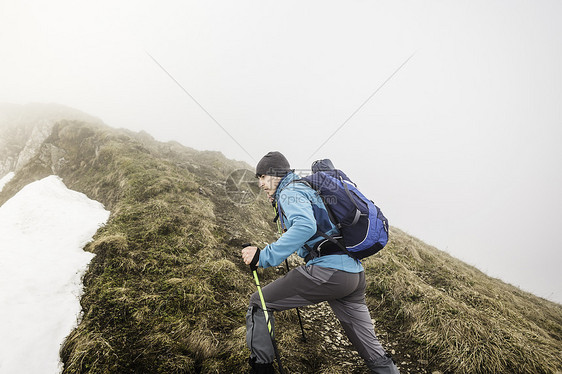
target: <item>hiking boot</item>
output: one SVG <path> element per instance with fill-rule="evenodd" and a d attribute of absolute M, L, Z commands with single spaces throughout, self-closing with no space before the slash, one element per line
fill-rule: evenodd
<path fill-rule="evenodd" d="M 275 372 L 274 368 L 273 363 L 257 363 L 255 362 L 255 358 L 250 358 L 249 363 L 251 368 L 250 369 L 249 374 L 274 374 Z"/>
<path fill-rule="evenodd" d="M 394 362 L 391 356 L 387 354 L 387 355 L 378 358 L 378 359 L 366 361 L 367 366 L 372 374 L 399 374 L 399 371 Z"/>

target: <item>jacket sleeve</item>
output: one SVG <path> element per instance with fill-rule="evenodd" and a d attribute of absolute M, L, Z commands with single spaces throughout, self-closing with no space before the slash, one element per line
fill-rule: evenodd
<path fill-rule="evenodd" d="M 304 245 L 317 231 L 317 226 L 310 201 L 305 193 L 296 189 L 291 188 L 282 191 L 279 197 L 279 202 L 282 207 L 285 217 L 283 217 L 285 224 L 288 229 L 277 241 L 266 246 L 260 253 L 259 262 L 259 266 L 264 268 L 281 264 L 285 259 Z"/>

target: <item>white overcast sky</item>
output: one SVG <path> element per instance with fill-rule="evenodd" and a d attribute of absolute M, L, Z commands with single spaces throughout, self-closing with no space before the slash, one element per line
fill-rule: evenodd
<path fill-rule="evenodd" d="M 337 167 L 344 169 L 383 210 L 393 225 L 499 278 L 539 295 L 562 303 L 562 71 L 562 2 L 558 1 L 267 1 L 154 1 L 0 0 L 0 103 L 54 102 L 76 108 L 98 117 L 111 126 L 147 131 L 159 140 L 175 140 L 200 150 L 219 150 L 228 157 L 254 164 L 271 149 L 283 152 L 297 169 L 307 168 L 315 158 L 331 158 Z M 311 154 L 335 133 L 315 155 Z M 182 90 L 170 75 L 194 98 Z"/>

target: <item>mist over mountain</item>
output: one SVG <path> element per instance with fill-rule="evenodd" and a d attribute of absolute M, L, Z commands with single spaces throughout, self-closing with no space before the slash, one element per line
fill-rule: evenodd
<path fill-rule="evenodd" d="M 84 249 L 95 254 L 83 281 L 82 319 L 60 350 L 65 373 L 222 373 L 246 371 L 249 352 L 245 346 L 245 316 L 248 299 L 255 287 L 248 270 L 239 257 L 241 243 L 252 242 L 260 247 L 276 239 L 271 205 L 255 188 L 251 166 L 225 158 L 220 152 L 200 152 L 173 142 L 156 142 L 149 134 L 111 128 L 92 116 L 61 106 L 36 104 L 28 106 L 0 105 L 0 178 L 12 171 L 15 175 L 0 192 L 0 205 L 31 182 L 55 173 L 68 187 L 104 204 L 112 215 Z M 489 276 L 392 226 L 390 243 L 384 250 L 364 261 L 367 281 L 367 299 L 376 330 L 386 349 L 392 353 L 402 373 L 555 373 L 562 370 L 562 306 L 533 295 Z M 363 373 L 365 368 L 325 304 L 302 309 L 308 343 L 300 342 L 300 331 L 294 310 L 277 314 L 277 338 L 284 365 L 293 373 Z M 263 284 L 284 274 L 284 267 L 260 270 Z M 290 257 L 291 268 L 303 262 L 298 257 Z"/>

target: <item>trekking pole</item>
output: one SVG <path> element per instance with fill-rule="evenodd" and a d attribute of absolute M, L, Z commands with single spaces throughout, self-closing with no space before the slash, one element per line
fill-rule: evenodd
<path fill-rule="evenodd" d="M 257 289 L 265 319 L 270 336 L 273 348 L 275 353 L 276 359 L 278 366 L 280 374 L 285 374 L 285 372 L 282 365 L 280 356 L 274 336 L 274 332 L 272 328 L 264 297 L 262 291 L 257 273 L 257 265 L 250 265 L 250 266 Z M 244 248 L 252 245 L 249 243 L 243 245 L 243 249 Z"/>
<path fill-rule="evenodd" d="M 301 316 L 299 308 L 297 306 L 296 310 L 300 327 L 301 329 L 302 336 L 302 340 L 303 342 L 307 342 L 307 340 L 305 334 Z M 277 208 L 277 207 L 276 203 L 273 207 L 274 207 L 274 211 L 276 215 L 276 217 L 275 221 L 277 224 L 278 231 L 279 235 L 282 235 L 282 232 L 281 225 L 278 219 L 279 215 Z M 285 263 L 287 271 L 289 273 L 290 269 L 287 258 L 286 260 L 285 258 Z"/>

